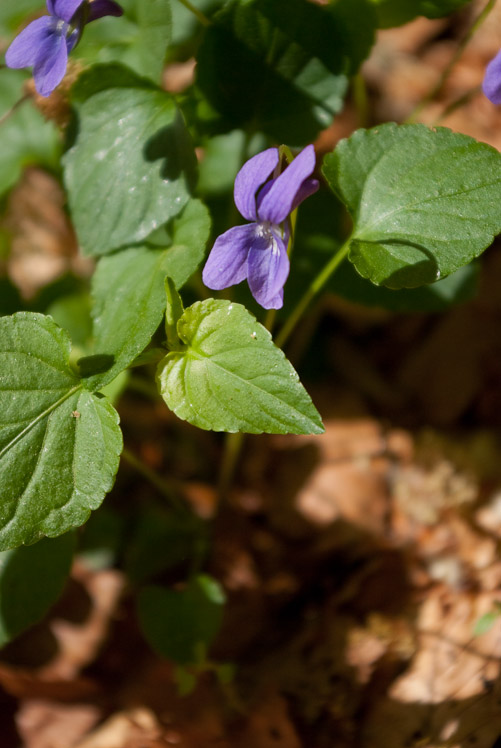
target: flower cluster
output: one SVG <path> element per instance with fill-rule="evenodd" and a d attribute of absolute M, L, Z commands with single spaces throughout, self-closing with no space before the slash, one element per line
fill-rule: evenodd
<path fill-rule="evenodd" d="M 23 68 L 32 66 L 36 89 L 41 96 L 48 96 L 57 87 L 63 78 L 67 67 L 68 55 L 78 42 L 82 34 L 85 24 L 107 15 L 116 16 L 122 15 L 122 8 L 113 0 L 46 0 L 48 15 L 43 16 L 30 23 L 13 41 L 7 51 L 5 58 L 7 66 L 11 68 Z"/>
<path fill-rule="evenodd" d="M 217 238 L 203 271 L 203 281 L 209 288 L 217 290 L 223 289 L 247 279 L 251 292 L 258 303 L 265 309 L 277 309 L 283 306 L 283 288 L 289 272 L 289 262 L 287 247 L 290 234 L 289 215 L 303 200 L 318 189 L 318 180 L 310 178 L 315 166 L 315 154 L 313 146 L 309 144 L 283 172 L 270 178 L 279 165 L 280 159 L 278 148 L 271 148 L 258 154 L 246 162 L 236 177 L 234 189 L 234 201 L 241 215 L 252 223 L 233 227 Z"/>

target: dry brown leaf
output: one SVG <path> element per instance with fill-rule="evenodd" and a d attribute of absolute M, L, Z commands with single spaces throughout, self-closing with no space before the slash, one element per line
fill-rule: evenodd
<path fill-rule="evenodd" d="M 28 700 L 23 701 L 16 716 L 16 723 L 25 748 L 68 748 L 74 745 L 93 728 L 101 716 L 100 709 L 92 704 L 79 704 L 75 705 L 61 704 L 54 701 Z"/>

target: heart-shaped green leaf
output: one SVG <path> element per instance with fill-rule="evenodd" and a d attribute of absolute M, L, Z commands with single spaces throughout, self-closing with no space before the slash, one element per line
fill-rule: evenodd
<path fill-rule="evenodd" d="M 206 208 L 199 200 L 192 200 L 187 206 L 180 217 L 173 221 L 170 244 L 166 247 L 141 246 L 132 247 L 100 260 L 93 279 L 95 352 L 112 355 L 114 360 L 112 366 L 90 380 L 93 386 L 100 388 L 128 366 L 144 350 L 161 321 L 165 308 L 164 280 L 167 274 L 172 278 L 177 288 L 181 287 L 194 272 L 204 257 L 206 244 L 210 233 L 210 217 Z"/>
<path fill-rule="evenodd" d="M 280 349 L 273 344 L 270 333 L 240 304 L 210 299 L 195 304 L 185 310 L 177 325 L 178 336 L 186 348 L 180 351 L 171 351 L 159 365 L 158 382 L 161 393 L 168 406 L 181 418 L 203 429 L 219 431 L 258 433 L 323 433 L 321 419 L 293 368 Z"/>
<path fill-rule="evenodd" d="M 45 539 L 35 545 L 4 551 L 0 555 L 0 647 L 14 638 L 27 628 L 40 620 L 60 595 L 69 572 L 75 546 L 75 533 L 67 533 L 55 539 Z"/>
<path fill-rule="evenodd" d="M 327 127 L 342 108 L 349 78 L 368 54 L 373 42 L 376 22 L 374 9 L 368 0 L 341 0 L 327 7 L 321 7 L 305 0 L 231 0 L 212 19 L 198 54 L 197 81 L 211 105 L 235 127 L 248 127 L 268 133 L 277 141 L 298 145 L 312 140 L 321 128 Z"/>
<path fill-rule="evenodd" d="M 97 23 L 89 24 L 86 28 L 81 41 L 73 53 L 77 57 L 83 58 L 87 63 L 118 61 L 142 75 L 147 76 L 159 84 L 164 64 L 166 53 L 171 41 L 172 19 L 170 0 L 121 0 L 124 14 L 121 18 L 111 17 L 104 17 Z"/>
<path fill-rule="evenodd" d="M 197 575 L 184 590 L 170 590 L 155 586 L 147 587 L 141 591 L 138 601 L 139 620 L 144 633 L 152 648 L 164 657 L 181 664 L 195 664 L 204 659 L 207 649 L 220 628 L 225 600 L 224 591 L 218 581 L 207 575 Z"/>
<path fill-rule="evenodd" d="M 39 314 L 21 312 L 9 317 L 0 318 L 0 550 L 32 543 L 45 535 L 53 537 L 85 522 L 91 510 L 97 508 L 113 484 L 122 447 L 122 440 L 118 415 L 106 399 L 85 389 L 69 365 L 70 342 L 65 332 L 49 318 Z"/>
<path fill-rule="evenodd" d="M 92 95 L 77 107 L 78 118 L 76 140 L 64 157 L 64 173 L 72 215 L 83 252 L 88 255 L 103 255 L 123 246 L 143 240 L 153 231 L 180 212 L 189 199 L 194 176 L 195 161 L 194 152 L 181 115 L 173 99 L 167 93 L 150 87 L 108 88 Z"/>
<path fill-rule="evenodd" d="M 496 150 L 465 135 L 454 133 L 444 128 L 430 129 L 422 125 L 402 125 L 387 124 L 368 130 L 358 130 L 348 139 L 340 142 L 333 153 L 325 158 L 324 173 L 331 187 L 345 204 L 353 218 L 354 226 L 350 242 L 349 258 L 363 277 L 392 288 L 415 287 L 430 283 L 455 271 L 483 252 L 501 230 L 501 156 Z"/>

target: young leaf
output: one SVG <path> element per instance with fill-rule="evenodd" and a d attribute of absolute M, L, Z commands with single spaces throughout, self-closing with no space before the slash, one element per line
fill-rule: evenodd
<path fill-rule="evenodd" d="M 108 88 L 91 96 L 78 106 L 78 130 L 75 142 L 63 158 L 65 182 L 68 190 L 70 209 L 84 254 L 97 256 L 108 253 L 122 246 L 141 241 L 162 224 L 178 214 L 189 200 L 195 165 L 194 152 L 181 115 L 172 98 L 164 92 L 150 87 L 140 88 Z"/>
<path fill-rule="evenodd" d="M 482 253 L 501 230 L 501 156 L 496 150 L 465 135 L 453 133 L 445 128 L 430 129 L 423 125 L 402 125 L 387 124 L 368 130 L 359 130 L 348 139 L 340 142 L 333 153 L 325 158 L 324 173 L 331 187 L 345 204 L 354 220 L 349 257 L 360 274 L 374 283 L 396 289 L 416 287 L 430 283 L 455 271 Z"/>
<path fill-rule="evenodd" d="M 147 640 L 155 651 L 164 657 L 180 664 L 196 664 L 200 659 L 200 653 L 206 651 L 220 628 L 225 600 L 225 593 L 216 579 L 202 574 L 194 578 L 183 591 L 175 591 L 152 586 L 144 588 L 139 595 L 138 609 L 141 626 Z"/>
<path fill-rule="evenodd" d="M 165 326 L 166 332 L 167 342 L 169 349 L 178 349 L 180 342 L 177 333 L 177 324 L 184 312 L 182 300 L 176 289 L 174 282 L 171 277 L 166 277 L 165 282 L 165 288 L 167 300 Z"/>
<path fill-rule="evenodd" d="M 360 63 L 367 55 L 373 42 L 376 21 L 373 7 L 368 0 L 341 0 L 328 7 L 321 7 L 305 0 L 231 0 L 213 19 L 205 34 L 198 56 L 197 81 L 212 106 L 227 119 L 231 126 L 262 130 L 278 141 L 298 145 L 313 140 L 320 129 L 327 127 L 342 108 L 349 76 L 355 73 Z"/>
<path fill-rule="evenodd" d="M 85 522 L 91 510 L 97 508 L 113 485 L 122 446 L 118 415 L 106 399 L 87 390 L 69 366 L 70 342 L 65 332 L 49 318 L 39 314 L 21 312 L 9 317 L 0 318 L 0 550 L 32 543 L 44 536 L 54 537 Z"/>
<path fill-rule="evenodd" d="M 273 344 L 270 333 L 241 305 L 210 299 L 187 308 L 176 326 L 179 337 L 187 347 L 184 351 L 173 351 L 159 364 L 157 379 L 161 394 L 169 408 L 181 418 L 203 429 L 219 431 L 258 433 L 322 433 L 323 429 L 320 417 L 293 368 L 280 349 Z"/>
<path fill-rule="evenodd" d="M 35 545 L 4 551 L 0 555 L 0 648 L 43 617 L 53 603 L 59 598 L 70 569 L 75 546 L 75 537 L 73 533 L 67 533 L 55 539 L 45 539 Z"/>
<path fill-rule="evenodd" d="M 106 371 L 90 380 L 95 387 L 100 388 L 125 368 L 144 350 L 161 321 L 165 308 L 165 294 L 164 281 L 166 274 L 172 278 L 177 288 L 181 287 L 194 272 L 204 257 L 206 244 L 210 231 L 210 217 L 206 208 L 199 200 L 192 200 L 187 206 L 180 217 L 173 221 L 171 246 L 159 248 L 148 246 L 131 247 L 108 257 L 101 258 L 93 278 L 94 320 L 95 352 L 114 356 L 113 365 Z"/>

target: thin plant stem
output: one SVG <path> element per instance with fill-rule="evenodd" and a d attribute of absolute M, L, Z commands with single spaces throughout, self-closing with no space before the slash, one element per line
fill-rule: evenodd
<path fill-rule="evenodd" d="M 369 103 L 366 83 L 364 78 L 360 72 L 354 76 L 352 82 L 353 98 L 358 116 L 359 127 L 367 127 L 369 122 Z"/>
<path fill-rule="evenodd" d="M 28 93 L 22 96 L 19 100 L 15 102 L 11 108 L 0 117 L 0 126 L 2 126 L 17 110 L 24 102 L 31 98 L 31 94 Z"/>
<path fill-rule="evenodd" d="M 437 126 L 447 118 L 451 114 L 469 102 L 476 95 L 481 92 L 481 86 L 479 85 L 474 87 L 450 103 L 438 117 L 433 121 L 433 126 Z"/>
<path fill-rule="evenodd" d="M 417 105 L 406 120 L 407 123 L 413 122 L 421 112 L 438 94 L 442 88 L 456 64 L 461 57 L 466 47 L 474 35 L 487 18 L 495 6 L 496 0 L 489 0 L 486 5 L 474 21 L 463 39 L 458 46 L 454 54 L 449 62 L 442 72 L 437 82 Z"/>
<path fill-rule="evenodd" d="M 124 448 L 121 456 L 127 462 L 150 483 L 151 483 L 162 496 L 167 499 L 176 511 L 187 512 L 187 507 L 179 498 L 176 486 L 170 484 L 162 478 L 153 470 L 146 465 L 129 450 Z"/>
<path fill-rule="evenodd" d="M 159 391 L 153 383 L 137 376 L 131 375 L 127 382 L 127 388 L 146 397 L 156 403 L 159 399 Z"/>
<path fill-rule="evenodd" d="M 266 314 L 263 324 L 266 329 L 271 333 L 272 333 L 276 318 L 277 310 L 275 309 L 269 309 Z"/>
<path fill-rule="evenodd" d="M 178 0 L 183 6 L 197 17 L 197 18 L 203 25 L 208 26 L 211 24 L 210 20 L 197 8 L 188 0 Z"/>
<path fill-rule="evenodd" d="M 337 268 L 346 257 L 349 251 L 351 236 L 342 246 L 322 270 L 314 279 L 278 334 L 275 342 L 278 347 L 282 347 L 286 342 L 312 300 L 323 287 Z"/>
<path fill-rule="evenodd" d="M 221 499 L 225 499 L 233 482 L 236 469 L 243 446 L 245 434 L 240 431 L 235 433 L 226 433 L 225 438 L 224 449 L 219 479 L 219 495 Z"/>

